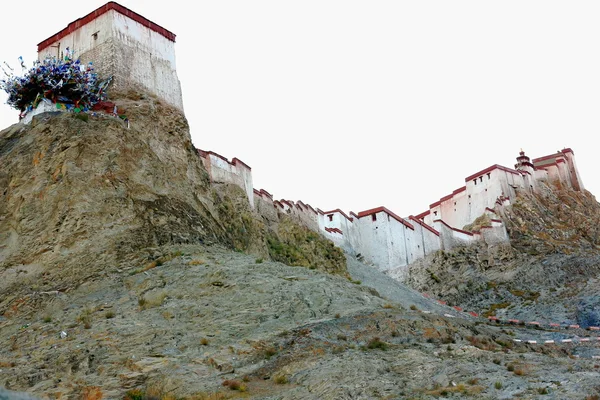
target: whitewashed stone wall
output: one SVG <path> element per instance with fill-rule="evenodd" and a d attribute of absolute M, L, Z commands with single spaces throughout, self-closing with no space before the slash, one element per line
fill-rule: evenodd
<path fill-rule="evenodd" d="M 177 77 L 174 42 L 157 32 L 114 10 L 109 10 L 39 52 L 38 59 L 42 59 L 48 56 L 58 56 L 68 48 L 75 50 L 75 56 L 80 58 L 83 63 L 93 62 L 95 70 L 101 77 L 114 76 L 112 88 L 118 90 L 137 89 L 141 88 L 150 92 L 183 111 L 183 103 L 180 83 Z"/>

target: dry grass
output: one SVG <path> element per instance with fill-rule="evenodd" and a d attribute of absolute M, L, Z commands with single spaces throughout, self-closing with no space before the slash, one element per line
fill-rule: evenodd
<path fill-rule="evenodd" d="M 275 375 L 273 379 L 273 381 L 277 384 L 285 384 L 289 383 L 289 382 L 288 378 L 284 375 Z"/>
<path fill-rule="evenodd" d="M 84 400 L 99 400 L 103 399 L 103 394 L 100 388 L 96 386 L 87 386 L 89 387 L 85 387 L 82 391 L 82 395 L 81 399 Z"/>
<path fill-rule="evenodd" d="M 196 259 L 188 262 L 188 265 L 191 266 L 195 266 L 202 265 L 206 264 L 206 262 L 202 260 L 198 259 Z"/>
<path fill-rule="evenodd" d="M 144 310 L 160 306 L 162 305 L 167 296 L 166 292 L 161 290 L 153 293 L 147 294 L 143 296 L 138 299 L 138 303 L 141 309 Z"/>
<path fill-rule="evenodd" d="M 247 390 L 247 386 L 241 382 L 237 380 L 226 380 L 222 382 L 222 386 L 227 387 L 231 390 L 236 391 L 242 392 L 246 392 Z"/>
<path fill-rule="evenodd" d="M 467 386 L 463 384 L 459 384 L 454 386 L 443 387 L 431 390 L 425 392 L 425 394 L 433 396 L 447 396 L 450 394 L 460 394 L 466 396 L 475 396 L 479 394 L 485 390 L 482 386 Z"/>

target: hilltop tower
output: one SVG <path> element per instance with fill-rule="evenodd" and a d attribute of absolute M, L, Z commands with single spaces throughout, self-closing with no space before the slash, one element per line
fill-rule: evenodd
<path fill-rule="evenodd" d="M 95 71 L 102 77 L 114 76 L 112 87 L 118 90 L 139 89 L 151 92 L 168 103 L 183 111 L 183 103 L 180 83 L 177 76 L 175 58 L 175 34 L 119 4 L 111 1 L 83 17 L 72 22 L 64 29 L 38 44 L 38 59 L 41 60 L 48 56 L 60 57 L 67 47 L 84 63 L 93 62 Z"/>

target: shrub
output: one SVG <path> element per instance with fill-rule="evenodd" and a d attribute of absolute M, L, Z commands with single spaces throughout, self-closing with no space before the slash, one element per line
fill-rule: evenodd
<path fill-rule="evenodd" d="M 419 310 L 416 305 L 414 305 L 414 304 L 410 306 L 410 310 L 417 311 Z"/>
<path fill-rule="evenodd" d="M 289 383 L 289 382 L 288 378 L 284 375 L 276 375 L 273 380 L 277 384 L 285 384 Z"/>
<path fill-rule="evenodd" d="M 340 313 L 336 313 L 334 317 L 337 319 L 339 319 L 341 317 Z"/>
<path fill-rule="evenodd" d="M 494 385 L 495 389 L 499 389 L 498 390 L 502 388 L 503 384 L 502 386 L 502 382 L 498 381 L 496 381 Z"/>
<path fill-rule="evenodd" d="M 53 319 L 49 316 L 45 316 L 43 319 L 43 322 L 46 323 L 50 323 L 52 320 Z"/>
<path fill-rule="evenodd" d="M 134 389 L 127 391 L 125 395 L 124 400 L 144 400 L 145 395 L 143 391 L 139 389 Z"/>
<path fill-rule="evenodd" d="M 537 388 L 537 392 L 542 395 L 550 394 L 549 393 L 549 392 L 547 388 L 545 387 L 541 388 Z"/>
<path fill-rule="evenodd" d="M 514 370 L 515 372 L 515 366 L 513 364 L 509 364 L 508 366 L 507 364 L 507 371 L 513 372 Z"/>
<path fill-rule="evenodd" d="M 369 349 L 377 349 L 384 350 L 384 351 L 388 349 L 388 344 L 382 341 L 379 337 L 374 337 L 376 338 L 373 338 L 368 342 L 366 347 Z"/>
<path fill-rule="evenodd" d="M 255 260 L 256 265 L 257 264 L 259 264 L 263 263 L 264 259 L 263 261 L 263 258 L 259 258 Z"/>
<path fill-rule="evenodd" d="M 277 353 L 277 350 L 273 347 L 268 347 L 263 351 L 264 358 L 269 359 Z"/>
<path fill-rule="evenodd" d="M 222 382 L 222 386 L 227 387 L 231 390 L 243 392 L 245 392 L 247 389 L 246 385 L 237 380 L 226 380 Z"/>
<path fill-rule="evenodd" d="M 115 314 L 112 310 L 111 311 L 107 311 L 105 314 L 105 318 L 107 319 L 111 319 L 114 318 Z"/>
<path fill-rule="evenodd" d="M 337 337 L 338 341 L 339 340 L 347 341 L 347 336 L 343 334 L 338 334 Z"/>
<path fill-rule="evenodd" d="M 203 338 L 200 339 L 200 344 L 203 346 L 207 346 L 209 344 L 209 340 L 208 339 L 203 337 Z"/>

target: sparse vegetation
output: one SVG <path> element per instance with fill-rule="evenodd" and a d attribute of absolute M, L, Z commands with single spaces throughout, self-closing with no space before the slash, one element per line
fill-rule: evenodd
<path fill-rule="evenodd" d="M 278 353 L 275 347 L 268 347 L 264 349 L 263 354 L 263 355 L 265 359 L 269 359 Z"/>
<path fill-rule="evenodd" d="M 105 312 L 105 318 L 107 319 L 111 319 L 115 317 L 115 315 L 114 311 L 110 310 Z"/>
<path fill-rule="evenodd" d="M 375 349 L 384 350 L 388 350 L 389 345 L 378 337 L 374 337 L 367 343 L 366 348 L 371 350 Z"/>
<path fill-rule="evenodd" d="M 85 307 L 81 312 L 78 317 L 77 320 L 81 323 L 83 323 L 85 329 L 90 329 L 92 325 L 91 326 L 92 320 L 92 315 L 93 311 L 90 307 Z"/>
<path fill-rule="evenodd" d="M 495 316 L 496 315 L 496 311 L 500 309 L 504 309 L 510 306 L 512 304 L 508 302 L 501 302 L 503 303 L 498 303 L 492 304 L 488 310 L 482 314 L 485 317 Z"/>
<path fill-rule="evenodd" d="M 458 384 L 455 386 L 449 386 L 436 388 L 431 390 L 425 391 L 425 394 L 432 396 L 441 396 L 445 397 L 451 394 L 459 394 L 467 396 L 474 396 L 479 394 L 485 390 L 482 386 L 467 386 L 463 384 Z"/>
<path fill-rule="evenodd" d="M 146 310 L 152 308 L 157 307 L 162 305 L 167 296 L 166 292 L 161 290 L 156 292 L 150 293 L 140 297 L 138 300 L 138 304 L 142 310 Z"/>
<path fill-rule="evenodd" d="M 502 388 L 503 386 L 502 382 L 498 381 L 496 381 L 494 385 L 495 389 L 499 389 L 498 390 Z"/>
<path fill-rule="evenodd" d="M 226 380 L 222 382 L 222 386 L 227 387 L 231 390 L 236 391 L 242 392 L 246 392 L 247 391 L 247 387 L 241 382 L 237 380 Z"/>
<path fill-rule="evenodd" d="M 284 375 L 278 374 L 273 378 L 273 381 L 277 384 L 285 384 L 289 383 L 289 382 L 288 378 Z"/>
<path fill-rule="evenodd" d="M 200 339 L 200 344 L 203 346 L 207 346 L 209 344 L 209 340 L 206 338 L 204 337 Z"/>

